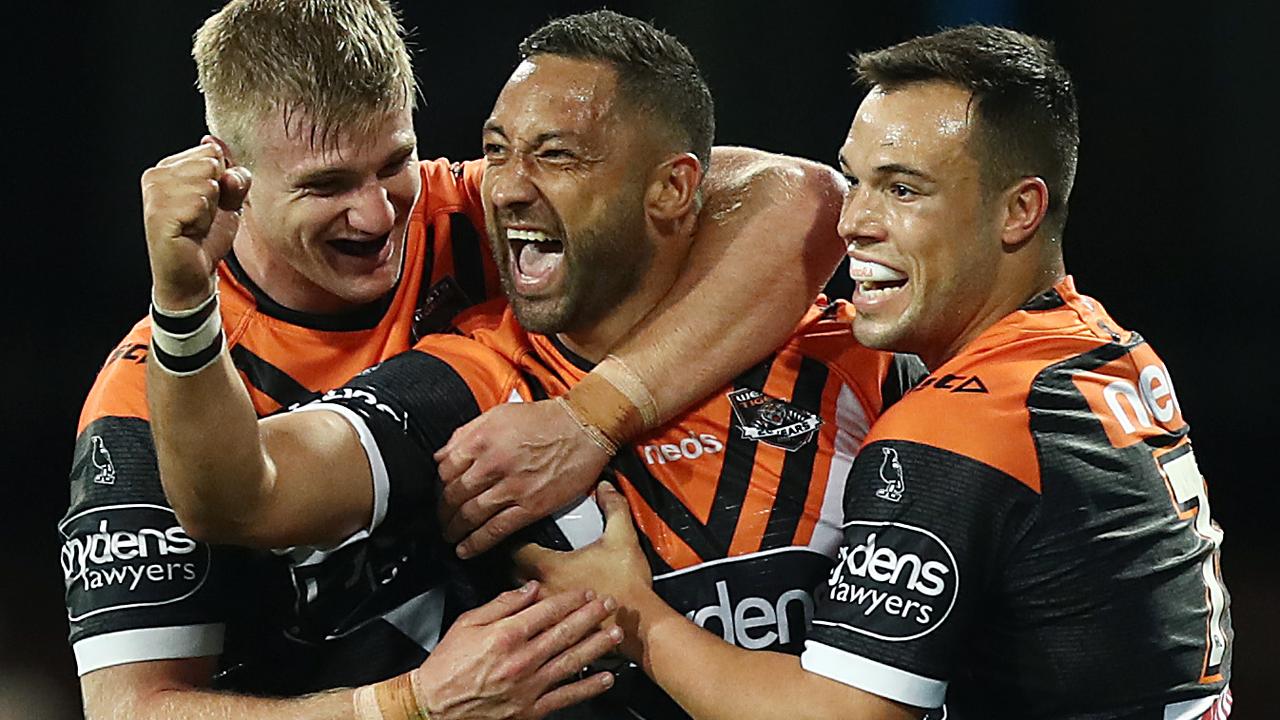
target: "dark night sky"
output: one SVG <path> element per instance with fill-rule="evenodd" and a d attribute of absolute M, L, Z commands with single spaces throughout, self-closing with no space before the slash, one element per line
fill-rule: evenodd
<path fill-rule="evenodd" d="M 1125 3 L 905 2 L 886 4 L 740 1 L 736 2 L 612 2 L 609 7 L 655 21 L 684 40 L 699 58 L 717 101 L 718 142 L 751 145 L 831 162 L 859 98 L 848 79 L 849 54 L 969 19 L 996 21 L 1054 39 L 1078 86 L 1084 140 L 1066 240 L 1067 263 L 1081 290 L 1102 300 L 1119 322 L 1150 339 L 1172 372 L 1226 540 L 1223 564 L 1235 605 L 1237 718 L 1263 717 L 1271 646 L 1279 638 L 1274 607 L 1280 584 L 1266 572 L 1276 545 L 1262 506 L 1277 475 L 1268 461 L 1280 395 L 1267 358 L 1275 309 L 1268 276 L 1280 261 L 1272 230 L 1279 161 L 1272 120 L 1277 86 L 1272 57 L 1263 58 L 1263 20 L 1230 3 L 1204 4 L 1199 11 L 1142 11 Z M 79 405 L 106 353 L 146 308 L 149 283 L 141 221 L 138 175 L 157 159 L 198 142 L 204 126 L 189 53 L 190 34 L 218 2 L 33 3 L 10 11 L 13 56 L 6 65 L 4 205 L 8 236 L 0 247 L 6 273 L 5 310 L 11 321 L 1 366 L 9 380 L 3 423 L 8 471 L 0 523 L 6 553 L 0 577 L 0 717 L 9 717 L 18 699 L 42 700 L 22 717 L 74 718 L 78 701 L 61 602 L 55 524 L 66 505 L 66 477 Z M 516 59 L 515 44 L 550 16 L 597 7 L 598 3 L 553 2 L 502 9 L 496 3 L 404 3 L 426 105 L 418 114 L 419 155 L 464 159 L 478 154 L 479 126 Z"/>

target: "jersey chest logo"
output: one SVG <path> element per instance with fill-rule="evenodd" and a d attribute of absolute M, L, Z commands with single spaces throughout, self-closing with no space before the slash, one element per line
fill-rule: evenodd
<path fill-rule="evenodd" d="M 752 389 L 744 388 L 727 393 L 740 430 L 745 439 L 766 443 L 793 453 L 812 441 L 823 422 L 818 415 Z"/>

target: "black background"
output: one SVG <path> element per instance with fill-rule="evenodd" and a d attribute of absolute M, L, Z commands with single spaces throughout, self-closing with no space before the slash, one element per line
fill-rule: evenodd
<path fill-rule="evenodd" d="M 1237 639 L 1234 718 L 1273 717 L 1277 703 L 1268 697 L 1277 632 L 1271 505 L 1277 384 L 1270 368 L 1277 252 L 1273 230 L 1277 194 L 1276 87 L 1269 22 L 1242 4 L 1212 3 L 1172 12 L 1166 4 L 966 2 L 614 2 L 612 8 L 655 21 L 687 42 L 700 61 L 717 100 L 718 139 L 832 162 L 859 97 L 848 79 L 849 54 L 971 19 L 1002 23 L 1054 39 L 1078 86 L 1084 139 L 1066 242 L 1067 264 L 1082 291 L 1102 299 L 1118 321 L 1151 339 L 1175 378 L 1184 414 L 1192 424 L 1199 463 L 1212 488 L 1214 515 L 1226 529 L 1223 567 L 1233 598 Z M 79 405 L 105 355 L 146 308 L 148 281 L 137 178 L 154 161 L 198 142 L 203 130 L 202 108 L 194 83 L 189 37 L 217 1 L 16 4 L 8 10 L 3 186 L 5 238 L 0 240 L 5 295 L 3 455 L 4 478 L 0 523 L 0 718 L 77 717 L 79 703 L 61 596 L 55 525 L 66 505 L 66 479 Z M 480 126 L 512 66 L 518 40 L 550 16 L 596 7 L 594 3 L 406 3 L 404 9 L 426 104 L 417 114 L 420 156 L 476 157 Z M 1101 673 L 1122 672 L 1126 657 Z"/>

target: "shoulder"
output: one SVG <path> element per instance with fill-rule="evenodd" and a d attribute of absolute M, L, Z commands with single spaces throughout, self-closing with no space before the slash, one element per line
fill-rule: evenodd
<path fill-rule="evenodd" d="M 524 335 L 509 312 L 499 312 L 503 305 L 491 303 L 480 306 L 469 313 L 461 325 L 471 331 L 468 336 L 444 334 L 426 336 L 413 347 L 415 353 L 428 356 L 444 363 L 463 380 L 482 407 L 489 407 L 507 401 L 511 392 L 520 386 L 520 372 L 511 355 L 526 353 Z"/>
<path fill-rule="evenodd" d="M 110 416 L 147 419 L 146 384 L 146 362 L 150 347 L 151 327 L 149 318 L 145 318 L 136 324 L 108 355 L 96 378 L 83 406 L 76 432 L 81 432 L 89 425 L 100 418 Z"/>
<path fill-rule="evenodd" d="M 1056 316 L 1008 317 L 949 361 L 929 374 L 879 420 L 867 441 L 906 441 L 963 456 L 1013 477 L 1037 492 L 1042 482 L 1038 441 L 1032 422 L 1054 398 L 1044 392 L 1045 378 L 1055 374 L 1059 368 L 1102 351 L 1114 343 L 1085 330 L 1074 313 L 1064 309 L 1051 311 Z"/>

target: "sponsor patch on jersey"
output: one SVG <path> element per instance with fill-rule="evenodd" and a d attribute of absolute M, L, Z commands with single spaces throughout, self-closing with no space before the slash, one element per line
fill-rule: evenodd
<path fill-rule="evenodd" d="M 818 415 L 750 388 L 744 388 L 727 393 L 740 429 L 744 437 L 749 440 L 763 442 L 788 451 L 796 451 L 812 440 L 823 422 Z"/>
<path fill-rule="evenodd" d="M 790 547 L 713 561 L 655 577 L 653 588 L 666 602 L 697 625 L 722 637 L 726 642 L 751 650 L 768 649 L 799 653 L 814 612 L 813 588 L 830 566 L 830 558 L 806 548 Z"/>
<path fill-rule="evenodd" d="M 932 532 L 909 525 L 887 522 L 854 521 L 845 525 L 845 541 L 838 551 L 837 565 L 831 571 L 825 591 L 833 606 L 845 609 L 834 614 L 842 627 L 885 641 L 908 641 L 926 635 L 942 625 L 955 603 L 959 582 L 957 563 L 950 549 Z"/>
<path fill-rule="evenodd" d="M 189 538 L 178 522 L 172 509 L 154 504 L 122 504 L 93 508 L 67 518 L 58 526 L 63 539 L 61 562 L 67 593 L 69 619 L 74 622 L 109 611 L 168 604 L 190 597 L 204 584 L 210 569 L 209 548 Z"/>

